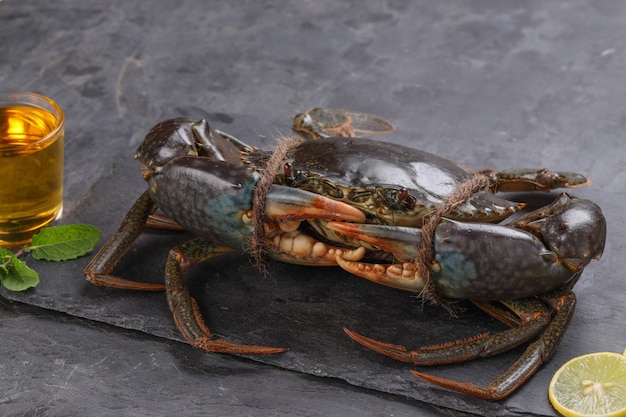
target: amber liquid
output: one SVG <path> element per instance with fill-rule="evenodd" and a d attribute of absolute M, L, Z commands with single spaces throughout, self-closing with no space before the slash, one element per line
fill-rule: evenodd
<path fill-rule="evenodd" d="M 57 117 L 52 113 L 37 107 L 26 105 L 16 105 L 7 107 L 0 107 L 0 246 L 13 247 L 29 242 L 31 237 L 40 228 L 60 216 L 62 208 L 63 172 L 63 129 L 59 130 L 55 136 L 44 140 L 59 124 Z"/>

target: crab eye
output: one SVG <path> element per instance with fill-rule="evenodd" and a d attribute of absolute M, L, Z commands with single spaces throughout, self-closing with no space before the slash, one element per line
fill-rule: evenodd
<path fill-rule="evenodd" d="M 403 201 L 407 199 L 409 197 L 409 193 L 407 189 L 401 188 L 403 189 L 398 190 L 397 194 L 397 198 L 399 201 Z"/>
<path fill-rule="evenodd" d="M 291 178 L 293 174 L 293 168 L 291 163 L 287 162 L 286 164 L 285 162 L 283 169 L 285 178 Z"/>

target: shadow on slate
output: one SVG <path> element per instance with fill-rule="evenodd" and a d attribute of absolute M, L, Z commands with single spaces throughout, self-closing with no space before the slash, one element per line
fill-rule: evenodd
<path fill-rule="evenodd" d="M 343 326 L 378 340 L 405 345 L 409 348 L 466 338 L 485 331 L 502 329 L 501 325 L 466 302 L 459 304 L 467 310 L 457 318 L 451 318 L 442 308 L 425 305 L 411 294 L 373 284 L 335 268 L 314 268 L 271 262 L 267 277 L 256 271 L 246 254 L 232 253 L 194 267 L 186 276 L 190 292 L 196 299 L 208 326 L 215 333 L 237 342 L 287 348 L 287 352 L 275 355 L 248 357 L 256 361 L 317 376 L 339 378 L 354 385 L 482 415 L 509 415 L 501 403 L 491 403 L 424 383 L 410 375 L 411 366 L 397 362 L 365 349 L 348 338 L 342 330 Z M 27 260 L 41 275 L 41 284 L 35 289 L 22 293 L 12 293 L 2 289 L 0 293 L 9 299 L 174 340 L 183 341 L 174 324 L 163 293 L 146 293 L 95 287 L 85 281 L 82 272 L 90 258 L 86 257 L 74 261 L 51 263 Z M 136 163 L 130 155 L 121 155 L 111 175 L 96 182 L 88 196 L 64 219 L 63 223 L 88 223 L 99 227 L 103 233 L 101 244 L 113 234 L 126 211 L 145 188 Z M 113 272 L 126 278 L 148 282 L 161 282 L 168 249 L 192 237 L 187 233 L 166 232 L 147 229 Z M 210 115 L 196 109 L 178 109 L 183 115 L 206 117 L 218 127 L 260 147 L 270 148 L 277 129 L 246 116 Z M 444 377 L 487 384 L 513 362 L 522 352 L 522 348 L 493 358 L 456 365 L 421 369 Z M 527 384 L 522 388 L 535 398 L 545 395 L 543 381 L 551 376 L 536 374 L 535 379 L 543 378 L 541 384 Z M 210 366 L 214 354 L 206 353 L 197 366 Z M 288 131 L 287 124 L 280 131 Z"/>

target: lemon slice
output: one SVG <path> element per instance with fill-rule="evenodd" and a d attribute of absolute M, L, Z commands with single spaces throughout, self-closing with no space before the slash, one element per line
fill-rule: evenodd
<path fill-rule="evenodd" d="M 626 417 L 626 349 L 623 354 L 611 352 L 597 352 L 573 358 L 562 366 L 554 375 L 550 383 L 548 392 L 550 401 L 558 412 L 567 417 Z"/>

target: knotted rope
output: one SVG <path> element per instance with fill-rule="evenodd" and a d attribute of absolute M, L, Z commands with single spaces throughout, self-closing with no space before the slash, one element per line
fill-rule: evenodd
<path fill-rule="evenodd" d="M 268 160 L 261 178 L 258 183 L 253 196 L 253 236 L 249 239 L 250 251 L 257 267 L 262 273 L 266 273 L 267 267 L 265 256 L 265 228 L 263 222 L 263 216 L 265 216 L 266 209 L 267 195 L 277 172 L 281 164 L 289 149 L 304 141 L 296 137 L 286 137 L 282 136 L 279 140 L 278 144 Z"/>
<path fill-rule="evenodd" d="M 431 274 L 431 267 L 434 262 L 434 246 L 433 242 L 435 230 L 442 218 L 451 213 L 454 208 L 476 193 L 489 188 L 492 186 L 492 178 L 488 175 L 489 171 L 480 171 L 472 173 L 468 179 L 460 184 L 446 199 L 436 210 L 428 215 L 428 219 L 421 229 L 422 238 L 417 247 L 417 256 L 415 261 L 416 275 L 422 277 L 424 287 L 420 293 L 420 297 L 425 301 L 427 300 L 436 305 L 441 305 L 454 315 L 454 312 L 450 306 L 448 301 L 443 299 L 438 293 L 433 282 Z"/>

